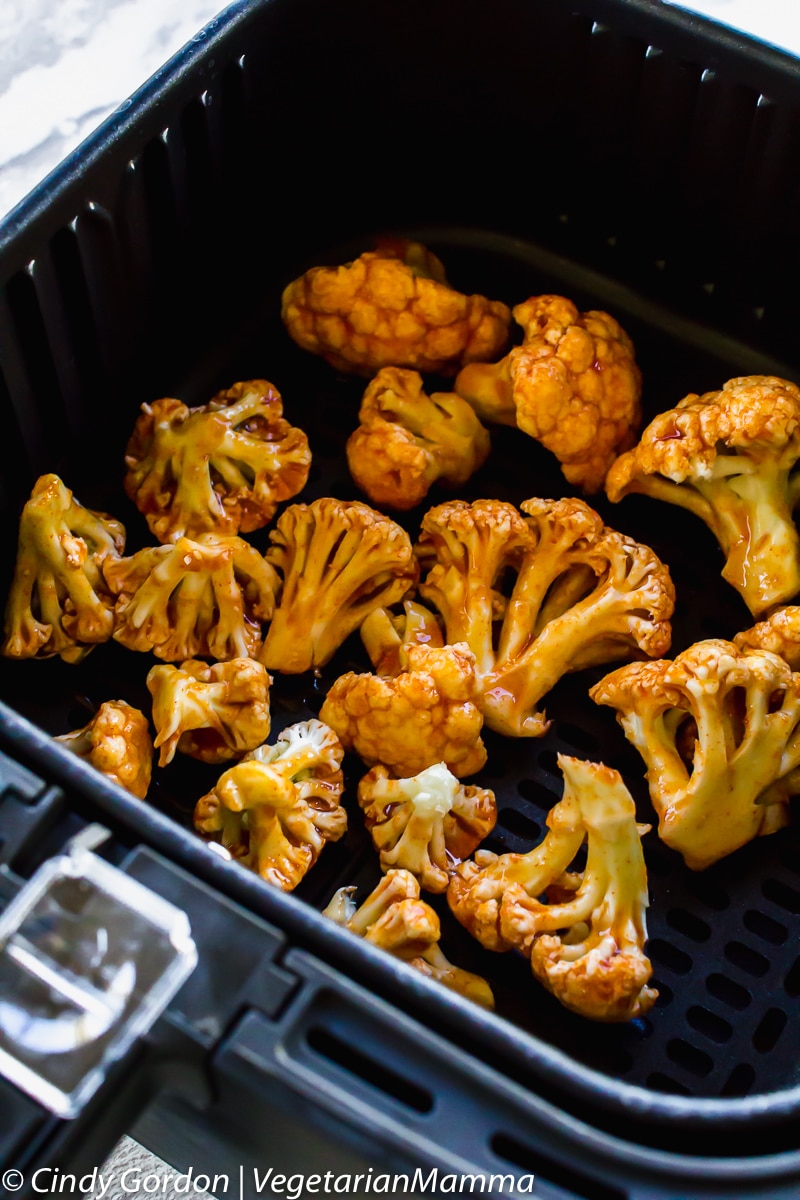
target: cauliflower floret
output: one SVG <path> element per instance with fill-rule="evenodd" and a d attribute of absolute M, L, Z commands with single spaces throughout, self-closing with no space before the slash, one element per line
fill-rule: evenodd
<path fill-rule="evenodd" d="M 106 564 L 105 576 L 116 599 L 114 639 L 130 649 L 153 653 L 162 660 L 177 662 L 202 656 L 223 660 L 257 656 L 261 643 L 261 623 L 271 618 L 280 581 L 275 571 L 255 548 L 237 536 L 225 537 L 206 532 L 195 539 L 181 538 L 175 543 L 142 549 L 129 558 Z"/>
<path fill-rule="evenodd" d="M 700 517 L 718 540 L 726 559 L 721 576 L 738 590 L 754 616 L 790 599 L 800 590 L 800 539 L 791 514 L 800 499 L 800 473 L 794 469 L 800 454 L 800 389 L 793 383 L 769 375 L 731 378 L 720 391 L 687 395 L 676 407 L 657 416 L 645 429 L 637 446 L 621 456 L 609 471 L 605 488 L 613 503 L 632 493 L 641 493 L 684 507 Z"/>
<path fill-rule="evenodd" d="M 319 355 L 339 370 L 369 376 L 386 366 L 406 367 L 424 372 L 452 374 L 467 361 L 490 360 L 505 349 L 511 313 L 505 304 L 476 295 L 466 296 L 447 286 L 441 262 L 421 245 L 398 240 L 381 242 L 374 251 L 364 253 L 351 262 L 340 266 L 312 268 L 285 288 L 282 299 L 282 319 L 291 337 L 302 348 Z"/>
<path fill-rule="evenodd" d="M 452 645 L 438 648 L 420 644 L 400 648 L 400 672 L 393 678 L 349 672 L 333 682 L 320 711 L 320 717 L 335 730 L 346 749 L 355 751 L 368 767 L 382 763 L 396 776 L 412 776 L 441 761 L 459 778 L 474 774 L 486 764 L 487 754 L 480 734 L 484 719 L 478 706 L 479 692 L 474 657 L 466 645 Z"/>
<path fill-rule="evenodd" d="M 680 852 L 691 869 L 701 870 L 760 835 L 772 832 L 788 822 L 787 800 L 800 789 L 796 771 L 800 762 L 800 679 L 781 658 L 767 651 L 738 649 L 734 644 L 717 638 L 693 644 L 672 660 L 628 664 L 605 677 L 588 693 L 596 703 L 613 707 L 626 736 L 644 758 L 651 799 L 659 818 L 658 833 L 667 845 Z"/>
<path fill-rule="evenodd" d="M 515 426 L 541 443 L 559 459 L 566 480 L 590 493 L 601 491 L 607 471 L 617 455 L 633 444 L 641 418 L 641 377 L 630 338 L 615 319 L 601 310 L 580 313 L 573 302 L 559 295 L 535 296 L 513 308 L 514 318 L 524 331 L 523 343 L 494 366 L 477 363 L 465 366 L 456 379 L 455 390 L 466 399 L 483 420 Z"/>
<path fill-rule="evenodd" d="M 793 671 L 800 671 L 800 606 L 784 606 L 776 609 L 767 617 L 750 628 L 735 635 L 733 641 L 739 650 L 762 649 L 778 655 L 784 659 Z"/>
<path fill-rule="evenodd" d="M 382 369 L 366 388 L 359 413 L 360 424 L 348 440 L 346 449 L 349 468 L 355 482 L 375 504 L 401 510 L 410 509 L 424 499 L 433 483 L 438 480 L 451 487 L 463 485 L 484 462 L 490 450 L 489 435 L 465 400 L 454 393 L 425 393 L 421 377 L 417 372 L 393 367 Z"/>
<path fill-rule="evenodd" d="M 231 388 L 218 392 L 206 406 L 190 408 L 177 399 L 166 398 L 144 405 L 126 449 L 125 492 L 144 515 L 152 533 L 162 543 L 208 531 L 226 535 L 257 530 L 271 521 L 279 502 L 295 496 L 307 482 L 311 458 L 306 434 L 283 419 L 281 396 L 269 381 L 258 379 L 235 383 Z"/>
<path fill-rule="evenodd" d="M 194 815 L 195 829 L 221 843 L 235 858 L 272 885 L 286 892 L 294 889 L 316 861 L 327 842 L 340 839 L 347 830 L 347 813 L 339 802 L 344 787 L 341 766 L 344 750 L 332 730 L 319 720 L 310 720 L 287 727 L 273 746 L 263 745 L 253 750 L 221 776 L 213 790 L 197 802 Z"/>
<path fill-rule="evenodd" d="M 114 604 L 102 572 L 105 564 L 120 557 L 125 545 L 125 528 L 110 516 L 84 508 L 56 474 L 45 474 L 38 479 L 20 517 L 17 563 L 5 611 L 5 638 L 1 653 L 10 658 L 50 657 L 57 654 L 66 662 L 80 662 L 94 645 L 110 640 L 114 623 Z"/>
<path fill-rule="evenodd" d="M 501 952 L 511 950 L 514 944 L 506 939 L 501 924 L 501 906 L 506 890 L 513 885 L 521 888 L 526 895 L 537 897 L 556 879 L 565 880 L 565 874 L 585 840 L 585 830 L 579 805 L 572 789 L 566 787 L 563 797 L 550 811 L 546 819 L 547 833 L 540 844 L 527 853 L 506 853 L 501 855 L 485 850 L 477 850 L 473 858 L 458 865 L 451 874 L 447 894 L 448 905 L 459 921 L 486 949 Z"/>
<path fill-rule="evenodd" d="M 391 869 L 358 908 L 352 898 L 353 887 L 340 888 L 322 913 L 370 943 L 407 962 L 422 973 L 487 1009 L 494 1009 L 494 998 L 490 986 L 482 977 L 454 966 L 445 957 L 439 945 L 441 931 L 439 918 L 435 911 L 420 898 L 420 884 L 411 872 L 401 869 Z"/>
<path fill-rule="evenodd" d="M 579 499 L 546 500 L 532 499 L 522 503 L 523 518 L 512 505 L 501 501 L 449 502 L 430 510 L 424 517 L 418 553 L 433 564 L 420 587 L 421 596 L 434 605 L 443 618 L 448 642 L 466 642 L 475 655 L 482 696 L 481 704 L 487 726 L 509 736 L 541 736 L 549 726 L 539 704 L 563 674 L 635 654 L 659 655 L 669 647 L 675 594 L 669 572 L 650 549 L 604 526 L 600 515 Z M 501 590 L 510 575 L 510 596 Z"/>
<path fill-rule="evenodd" d="M 504 939 L 530 957 L 533 974 L 567 1008 L 593 1020 L 609 1022 L 629 1021 L 649 1011 L 658 995 L 648 984 L 653 970 L 644 950 L 646 940 L 647 876 L 634 803 L 618 772 L 606 766 L 560 755 L 559 764 L 565 779 L 565 793 L 576 797 L 587 840 L 586 867 L 579 875 L 552 879 L 545 890 L 553 889 L 544 902 L 516 882 L 504 892 L 499 920 Z"/>
<path fill-rule="evenodd" d="M 439 648 L 445 645 L 439 621 L 431 611 L 414 600 L 405 600 L 403 604 L 403 613 L 395 615 L 390 609 L 383 607 L 373 610 L 360 625 L 360 636 L 376 674 L 386 676 L 396 676 L 400 671 L 400 652 L 402 647 L 415 644 L 423 644 Z"/>
<path fill-rule="evenodd" d="M 446 891 L 450 873 L 457 864 L 469 856 L 492 830 L 496 822 L 496 803 L 494 793 L 489 789 L 461 784 L 443 763 L 437 763 L 410 778 L 393 779 L 384 766 L 375 766 L 361 779 L 358 789 L 358 801 L 364 813 L 366 826 L 379 853 L 381 869 L 402 868 L 411 872 L 419 881 L 422 888 L 435 893 Z"/>
<path fill-rule="evenodd" d="M 325 665 L 345 639 L 357 629 L 371 610 L 402 600 L 416 582 L 417 568 L 409 536 L 397 523 L 365 504 L 324 497 L 311 503 L 288 506 L 271 532 L 266 558 L 283 579 L 282 598 L 273 615 L 259 660 L 270 670 L 298 673 Z"/>
<path fill-rule="evenodd" d="M 167 665 L 154 666 L 147 675 L 147 686 L 152 696 L 152 717 L 157 733 L 154 745 L 160 750 L 159 767 L 169 764 L 177 751 L 207 763 L 222 763 L 241 756 L 265 742 L 271 727 L 269 700 L 270 677 L 263 666 L 251 658 L 237 658 L 211 664 L 190 658 L 178 667 Z"/>
<path fill-rule="evenodd" d="M 151 779 L 153 746 L 147 719 L 141 711 L 125 702 L 116 700 L 103 702 L 92 719 L 85 727 L 54 738 L 69 750 L 86 761 L 98 771 L 140 799 L 146 796 Z"/>

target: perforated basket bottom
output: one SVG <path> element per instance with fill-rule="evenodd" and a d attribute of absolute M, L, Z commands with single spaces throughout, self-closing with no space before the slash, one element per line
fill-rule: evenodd
<path fill-rule="evenodd" d="M 444 951 L 454 962 L 485 975 L 493 984 L 499 1014 L 591 1067 L 652 1090 L 702 1097 L 738 1097 L 770 1092 L 800 1083 L 800 861 L 796 821 L 788 829 L 759 840 L 703 873 L 693 873 L 650 832 L 643 841 L 650 882 L 649 947 L 660 1000 L 647 1017 L 623 1026 L 597 1026 L 566 1011 L 536 983 L 521 956 L 488 954 L 454 921 L 440 897 L 432 901 L 442 917 Z M 566 263 L 554 264 L 536 248 L 484 234 L 422 231 L 421 236 L 443 257 L 453 286 L 517 303 L 532 294 L 556 291 L 572 296 L 581 308 L 608 308 L 633 335 L 644 377 L 644 401 L 648 418 L 690 392 L 719 387 L 727 378 L 765 369 L 763 361 L 741 349 L 721 354 L 719 342 L 694 329 L 691 344 L 675 338 L 670 321 L 613 284 Z M 287 417 L 309 433 L 314 462 L 303 502 L 325 495 L 360 499 L 347 472 L 343 449 L 355 420 L 363 384 L 346 379 L 291 344 L 278 317 L 281 279 L 265 298 L 263 311 L 233 344 L 209 347 L 197 361 L 160 389 L 197 405 L 238 378 L 267 377 L 282 391 Z M 579 672 L 563 679 L 546 702 L 552 726 L 543 739 L 506 739 L 487 733 L 488 766 L 472 780 L 495 789 L 500 817 L 486 848 L 525 852 L 543 836 L 545 816 L 562 791 L 556 757 L 559 751 L 604 762 L 621 770 L 636 799 L 641 821 L 653 820 L 639 755 L 627 744 L 611 710 L 595 707 L 586 694 L 604 670 Z M 672 654 L 704 636 L 728 636 L 752 623 L 737 594 L 720 579 L 721 553 L 699 520 L 665 505 L 633 497 L 614 507 L 598 496 L 592 501 L 608 524 L 650 545 L 671 568 L 678 592 Z M 3 699 L 54 735 L 83 725 L 102 700 L 121 697 L 149 712 L 150 700 L 144 680 L 154 659 L 111 645 L 99 647 L 78 667 L 57 661 L 1 663 L 0 689 Z M 99 478 L 93 456 L 77 454 L 54 466 L 84 504 L 113 513 L 128 527 L 128 553 L 153 541 L 122 491 L 122 453 L 140 403 L 156 397 L 138 396 L 116 406 L 103 437 L 111 467 Z M 573 494 L 550 455 L 516 430 L 495 429 L 489 462 L 458 495 L 512 500 Z M 321 908 L 339 885 L 356 884 L 362 897 L 380 877 L 354 796 L 361 763 L 346 761 L 350 830 L 341 842 L 328 846 L 296 895 Z M 273 689 L 273 731 L 318 712 L 329 684 L 344 670 L 370 668 L 357 637 L 353 637 L 318 677 L 276 677 Z M 190 828 L 192 808 L 219 772 L 181 758 L 155 775 L 148 802 Z M 446 497 L 434 488 L 425 504 L 401 520 L 415 538 L 424 509 Z M 297 265 L 297 273 L 315 261 L 339 262 L 365 246 L 334 249 Z M 263 549 L 268 534 L 261 530 L 250 539 Z"/>

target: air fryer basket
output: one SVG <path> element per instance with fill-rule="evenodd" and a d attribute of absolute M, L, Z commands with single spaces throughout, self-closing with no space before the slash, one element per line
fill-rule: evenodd
<path fill-rule="evenodd" d="M 698 24 L 648 2 L 433 3 L 325 5 L 274 0 L 241 8 L 207 48 L 195 47 L 167 80 L 148 84 L 132 122 L 123 118 L 10 223 L 3 252 L 3 584 L 11 578 L 18 513 L 38 473 L 56 470 L 84 505 L 117 515 L 128 529 L 128 553 L 153 540 L 122 491 L 122 454 L 140 403 L 167 394 L 197 405 L 237 379 L 268 377 L 282 393 L 287 417 L 309 433 L 314 465 L 302 501 L 325 495 L 357 498 L 343 455 L 363 387 L 301 351 L 287 337 L 279 317 L 281 287 L 310 264 L 345 261 L 386 231 L 422 240 L 442 257 L 453 286 L 514 302 L 551 290 L 614 313 L 633 337 L 643 374 L 646 416 L 743 373 L 773 373 L 800 380 L 796 346 L 797 300 L 783 284 L 795 266 L 800 80 L 790 61 L 723 35 L 715 41 Z M 526 1085 L 536 1081 L 537 1046 L 564 1052 L 547 1060 L 548 1081 L 600 1124 L 644 1105 L 654 1145 L 699 1119 L 716 1132 L 707 1149 L 736 1155 L 744 1144 L 724 1145 L 725 1128 L 758 1128 L 758 1152 L 795 1144 L 790 1122 L 800 1103 L 800 859 L 796 822 L 701 873 L 692 873 L 650 833 L 644 842 L 650 882 L 649 945 L 660 1000 L 646 1019 L 600 1028 L 564 1010 L 535 983 L 521 957 L 483 952 L 436 899 L 449 958 L 490 978 L 497 998 L 498 1021 L 454 1011 L 452 1037 Z M 610 712 L 587 700 L 601 669 L 565 677 L 546 702 L 552 729 L 542 739 L 485 738 L 490 761 L 476 780 L 496 790 L 500 820 L 486 847 L 524 852 L 541 837 L 547 812 L 560 794 L 559 751 L 606 762 L 622 770 L 645 820 L 652 818 L 641 763 Z M 612 506 L 601 496 L 592 500 L 608 524 L 651 546 L 670 567 L 678 592 L 672 654 L 702 637 L 731 635 L 753 622 L 735 592 L 720 579 L 720 549 L 698 520 L 676 509 L 637 497 Z M 145 676 L 153 660 L 109 643 L 76 667 L 57 661 L 0 663 L 0 699 L 50 735 L 81 726 L 103 698 L 123 698 L 149 712 Z M 512 500 L 573 494 L 549 453 L 517 431 L 497 429 L 489 461 L 458 495 Z M 323 907 L 339 885 L 376 883 L 376 860 L 353 797 L 360 764 L 347 761 L 350 832 L 326 851 L 293 896 L 268 899 L 277 915 Z M 184 759 L 156 771 L 147 803 L 125 802 L 126 821 L 154 841 L 150 812 L 166 815 L 185 835 L 174 843 L 179 858 L 192 839 L 191 810 L 217 772 Z M 369 666 L 355 636 L 319 675 L 275 678 L 273 730 L 316 713 L 331 682 L 344 670 Z M 414 537 L 424 508 L 447 495 L 437 490 L 403 522 Z M 447 994 L 429 1011 L 432 1026 L 447 1029 Z M 388 973 L 383 991 L 403 1006 Z M 265 547 L 267 530 L 249 537 Z"/>

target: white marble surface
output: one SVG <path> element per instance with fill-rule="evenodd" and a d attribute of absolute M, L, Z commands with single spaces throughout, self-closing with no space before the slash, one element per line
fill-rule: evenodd
<path fill-rule="evenodd" d="M 800 57 L 800 5 L 797 0 L 663 0 L 673 6 L 685 8 L 788 51 Z"/>
<path fill-rule="evenodd" d="M 0 0 L 0 218 L 22 199 L 56 165 L 225 6 L 224 0 Z"/>

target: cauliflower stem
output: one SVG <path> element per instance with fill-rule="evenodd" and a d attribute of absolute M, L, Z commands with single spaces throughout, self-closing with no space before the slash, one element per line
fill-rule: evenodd
<path fill-rule="evenodd" d="M 800 788 L 795 772 L 800 764 L 800 678 L 775 654 L 755 649 L 739 650 L 733 643 L 712 639 L 693 644 L 673 660 L 629 664 L 608 675 L 589 691 L 595 703 L 614 707 L 625 734 L 644 758 L 652 802 L 659 817 L 658 833 L 665 843 L 681 853 L 690 869 L 702 870 L 761 834 L 773 832 L 788 820 L 787 800 Z"/>
<path fill-rule="evenodd" d="M 635 653 L 659 654 L 670 645 L 674 590 L 668 571 L 650 549 L 604 526 L 600 516 L 580 500 L 553 501 L 532 499 L 522 503 L 523 517 L 510 505 L 500 501 L 452 502 L 433 509 L 424 517 L 419 552 L 423 559 L 431 552 L 435 561 L 421 585 L 419 593 L 441 613 L 449 641 L 465 641 L 475 654 L 482 690 L 482 707 L 488 728 L 512 736 L 541 736 L 549 726 L 539 704 L 563 674 Z M 507 598 L 501 589 L 505 574 L 513 578 Z"/>

